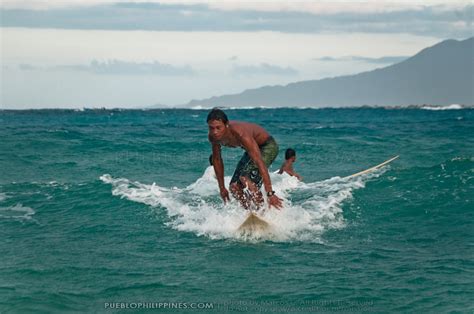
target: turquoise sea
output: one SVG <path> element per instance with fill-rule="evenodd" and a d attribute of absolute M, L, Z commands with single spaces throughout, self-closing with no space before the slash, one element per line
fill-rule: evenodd
<path fill-rule="evenodd" d="M 283 211 L 267 210 L 265 216 L 272 225 L 273 233 L 241 238 L 235 231 L 246 213 L 234 203 L 224 206 L 218 196 L 217 185 L 207 169 L 210 146 L 207 140 L 206 110 L 163 109 L 149 110 L 60 110 L 0 111 L 0 313 L 155 312 L 189 313 L 194 312 L 273 312 L 473 313 L 474 306 L 474 109 L 449 110 L 361 108 L 349 109 L 266 109 L 226 110 L 230 119 L 255 122 L 266 128 L 280 144 L 280 153 L 271 170 L 276 171 L 283 161 L 284 148 L 293 147 L 297 152 L 296 171 L 303 176 L 303 183 L 287 176 L 272 175 L 275 191 L 286 200 Z M 228 181 L 243 150 L 226 148 L 222 152 Z M 350 179 L 344 177 L 382 162 L 395 155 L 401 156 L 389 165 L 370 174 Z"/>

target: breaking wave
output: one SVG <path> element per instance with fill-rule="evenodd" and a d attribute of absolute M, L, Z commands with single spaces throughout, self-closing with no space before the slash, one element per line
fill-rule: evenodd
<path fill-rule="evenodd" d="M 108 174 L 104 174 L 100 178 L 103 182 L 112 185 L 112 194 L 132 201 L 149 205 L 153 210 L 160 211 L 164 210 L 169 218 L 165 223 L 176 230 L 194 233 L 199 236 L 204 236 L 214 239 L 230 239 L 259 241 L 268 240 L 279 242 L 298 241 L 321 242 L 321 234 L 328 229 L 337 229 L 346 227 L 341 204 L 352 198 L 352 192 L 357 189 L 364 188 L 367 179 L 380 175 L 384 170 L 379 170 L 368 175 L 358 177 L 350 180 L 338 177 L 334 177 L 323 181 L 308 183 L 301 182 L 287 174 L 279 175 L 275 173 L 270 173 L 274 191 L 284 200 L 284 206 L 282 210 L 271 209 L 265 204 L 265 209 L 262 216 L 271 226 L 271 232 L 264 234 L 258 234 L 253 238 L 244 237 L 236 230 L 249 214 L 239 206 L 235 199 L 224 205 L 220 198 L 217 184 L 212 167 L 208 167 L 202 176 L 193 183 L 185 188 L 167 188 L 154 184 L 145 184 L 123 178 L 114 178 Z M 227 186 L 231 177 L 226 177 L 225 181 Z"/>
<path fill-rule="evenodd" d="M 450 104 L 452 105 L 442 106 L 425 106 L 421 107 L 421 109 L 428 110 L 432 110 L 436 111 L 441 110 L 456 110 L 463 109 L 463 107 L 461 105 L 457 104 Z"/>

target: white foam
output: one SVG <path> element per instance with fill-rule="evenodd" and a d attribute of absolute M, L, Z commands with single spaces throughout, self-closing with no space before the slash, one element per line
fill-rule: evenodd
<path fill-rule="evenodd" d="M 193 106 L 188 109 L 195 110 L 200 110 L 211 109 L 208 107 L 202 106 L 200 105 L 196 105 L 198 106 Z"/>
<path fill-rule="evenodd" d="M 209 165 L 205 171 L 201 178 L 200 178 L 185 189 L 193 193 L 198 194 L 202 196 L 206 196 L 215 195 L 219 193 L 218 184 L 217 186 L 217 181 L 213 167 Z M 229 179 L 226 183 L 227 186 L 230 181 Z"/>
<path fill-rule="evenodd" d="M 463 109 L 463 107 L 459 104 L 450 104 L 452 105 L 442 106 L 425 106 L 421 107 L 421 109 L 428 110 L 435 110 L 433 111 L 442 110 L 456 110 Z"/>
<path fill-rule="evenodd" d="M 30 220 L 35 213 L 35 212 L 32 208 L 24 206 L 20 203 L 15 204 L 17 205 L 6 207 L 0 207 L 0 219 L 4 219 L 25 220 Z"/>
<path fill-rule="evenodd" d="M 5 193 L 0 193 L 0 201 L 2 201 L 8 198 L 9 196 Z"/>
<path fill-rule="evenodd" d="M 112 194 L 129 200 L 146 204 L 159 211 L 165 210 L 169 220 L 165 223 L 176 230 L 191 232 L 199 236 L 206 236 L 213 239 L 234 239 L 241 240 L 242 236 L 236 230 L 245 219 L 248 213 L 239 206 L 237 201 L 233 199 L 225 206 L 220 198 L 214 173 L 210 166 L 201 177 L 184 189 L 160 187 L 154 183 L 150 185 L 134 182 L 124 178 L 114 178 L 106 173 L 99 178 L 104 182 L 112 185 Z M 270 173 L 273 187 L 278 196 L 283 199 L 284 205 L 283 210 L 269 209 L 264 210 L 263 218 L 273 227 L 268 234 L 261 234 L 250 240 L 269 240 L 282 242 L 293 241 L 303 241 L 320 242 L 322 233 L 328 229 L 343 228 L 345 224 L 342 208 L 344 202 L 352 197 L 352 191 L 365 186 L 364 180 L 375 175 L 363 176 L 350 180 L 335 177 L 324 181 L 309 183 L 304 183 L 286 174 L 279 175 L 275 173 Z M 225 177 L 226 185 L 230 182 L 230 177 Z"/>

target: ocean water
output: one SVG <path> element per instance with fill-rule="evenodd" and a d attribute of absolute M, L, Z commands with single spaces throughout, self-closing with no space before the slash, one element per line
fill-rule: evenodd
<path fill-rule="evenodd" d="M 296 171 L 303 175 L 303 183 L 291 177 L 271 174 L 274 188 L 286 203 L 282 211 L 266 210 L 265 217 L 272 226 L 272 232 L 243 238 L 235 231 L 247 214 L 233 202 L 224 206 L 218 195 L 217 185 L 208 164 L 210 146 L 207 140 L 206 110 L 64 110 L 0 111 L 0 313 L 149 311 L 180 312 L 365 312 L 451 312 L 472 313 L 474 289 L 474 110 L 451 106 L 443 110 L 363 108 L 349 109 L 267 109 L 226 110 L 230 119 L 259 123 L 273 135 L 280 145 L 280 153 L 270 171 L 275 171 L 282 164 L 284 148 L 291 147 L 297 150 Z M 223 148 L 226 180 L 230 178 L 243 150 Z M 389 165 L 370 174 L 350 179 L 344 177 L 382 162 L 395 155 L 401 156 Z"/>

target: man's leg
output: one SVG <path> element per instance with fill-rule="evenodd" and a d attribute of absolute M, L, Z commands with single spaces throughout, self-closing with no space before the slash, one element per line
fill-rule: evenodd
<path fill-rule="evenodd" d="M 247 194 L 244 192 L 242 184 L 241 184 L 237 182 L 234 182 L 230 184 L 230 189 L 232 194 L 234 198 L 238 199 L 241 204 L 245 209 L 249 209 L 250 205 L 250 200 Z"/>
<path fill-rule="evenodd" d="M 251 205 L 250 202 L 254 203 L 257 211 L 258 210 L 260 209 L 264 202 L 263 196 L 260 190 L 256 184 L 246 176 L 242 176 L 241 175 L 240 180 L 242 183 L 248 190 L 249 191 L 248 196 L 249 206 Z"/>
<path fill-rule="evenodd" d="M 263 180 L 257 166 L 253 162 L 249 162 L 246 166 L 244 173 L 246 175 L 240 176 L 240 180 L 247 186 L 251 193 L 252 197 L 251 199 L 255 205 L 257 210 L 261 208 L 264 203 L 264 198 L 260 190 Z M 272 137 L 265 145 L 260 148 L 261 157 L 264 162 L 267 169 L 270 166 L 277 156 L 279 150 L 278 145 Z"/>
<path fill-rule="evenodd" d="M 244 153 L 237 165 L 230 183 L 230 190 L 234 198 L 236 198 L 245 209 L 249 209 L 251 204 L 251 200 L 248 194 L 244 192 L 245 184 L 239 179 L 245 174 L 245 170 L 248 164 L 251 160 L 248 154 Z"/>

